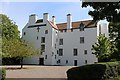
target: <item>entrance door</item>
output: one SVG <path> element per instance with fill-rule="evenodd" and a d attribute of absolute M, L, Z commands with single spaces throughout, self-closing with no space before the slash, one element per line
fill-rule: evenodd
<path fill-rule="evenodd" d="M 39 65 L 44 65 L 44 58 L 39 58 Z"/>
<path fill-rule="evenodd" d="M 77 60 L 74 60 L 74 66 L 77 66 Z"/>

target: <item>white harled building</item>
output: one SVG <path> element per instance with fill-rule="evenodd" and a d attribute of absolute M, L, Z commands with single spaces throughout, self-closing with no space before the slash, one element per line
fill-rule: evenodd
<path fill-rule="evenodd" d="M 96 41 L 97 43 L 97 36 L 98 36 L 103 33 L 105 33 L 106 36 L 108 36 L 108 27 L 107 23 L 102 24 L 99 22 L 94 22 L 93 20 L 89 20 L 72 22 L 72 18 L 71 14 L 67 14 L 67 21 L 64 23 L 62 23 L 56 24 L 55 20 L 55 16 L 52 16 L 52 20 L 49 20 L 49 15 L 48 13 L 44 13 L 43 15 L 43 19 L 37 19 L 37 15 L 33 14 L 29 16 L 29 20 L 25 27 L 22 30 L 22 37 L 23 41 L 24 41 L 33 45 L 34 45 L 35 48 L 40 49 L 41 49 L 41 52 L 37 55 L 36 55 L 31 58 L 24 59 L 24 64 L 31 64 L 50 65 L 58 65 L 75 66 L 79 66 L 87 64 L 92 64 L 96 62 L 97 62 L 97 60 L 96 56 L 92 54 L 92 49 L 91 51 L 92 45 L 94 45 Z"/>

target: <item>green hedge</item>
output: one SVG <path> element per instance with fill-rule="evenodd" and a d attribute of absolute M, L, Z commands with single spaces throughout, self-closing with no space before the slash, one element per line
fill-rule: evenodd
<path fill-rule="evenodd" d="M 1 80 L 5 80 L 6 75 L 6 71 L 5 68 L 0 68 L 0 78 Z"/>
<path fill-rule="evenodd" d="M 77 67 L 72 68 L 67 71 L 67 74 L 68 80 L 107 80 L 112 79 L 119 76 L 117 75 L 120 75 L 120 62 L 108 62 L 106 63 L 100 63 L 88 65 Z"/>

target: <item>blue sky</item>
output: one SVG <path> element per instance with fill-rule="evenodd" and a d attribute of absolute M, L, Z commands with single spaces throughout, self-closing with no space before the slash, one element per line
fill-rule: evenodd
<path fill-rule="evenodd" d="M 66 22 L 66 16 L 68 13 L 72 14 L 72 21 L 87 20 L 92 18 L 88 15 L 88 11 L 92 9 L 90 8 L 83 8 L 81 7 L 82 3 L 83 2 L 3 2 L 1 3 L 0 4 L 1 5 L 2 5 L 0 9 L 1 10 L 0 13 L 6 14 L 9 18 L 10 16 L 10 19 L 14 21 L 19 26 L 19 30 L 22 31 L 22 29 L 24 26 L 28 21 L 29 15 L 32 14 L 37 14 L 38 16 L 38 18 L 42 18 L 43 17 L 43 13 L 49 13 L 49 17 L 51 21 L 51 18 L 53 15 L 56 16 L 56 23 L 59 23 Z"/>

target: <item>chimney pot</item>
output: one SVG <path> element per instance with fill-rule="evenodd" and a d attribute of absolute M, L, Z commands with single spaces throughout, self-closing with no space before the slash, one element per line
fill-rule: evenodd
<path fill-rule="evenodd" d="M 47 13 L 43 13 L 43 22 L 46 23 L 47 21 L 48 19 L 49 21 L 49 14 Z"/>
<path fill-rule="evenodd" d="M 52 21 L 54 25 L 56 24 L 55 17 L 56 16 L 52 16 Z"/>
<path fill-rule="evenodd" d="M 67 14 L 67 16 L 71 16 L 71 14 Z"/>
<path fill-rule="evenodd" d="M 67 29 L 71 29 L 72 27 L 72 15 L 71 14 L 67 14 Z"/>
<path fill-rule="evenodd" d="M 37 15 L 35 14 L 31 14 L 29 17 L 29 25 L 34 24 L 35 24 L 35 23 L 37 20 Z"/>

